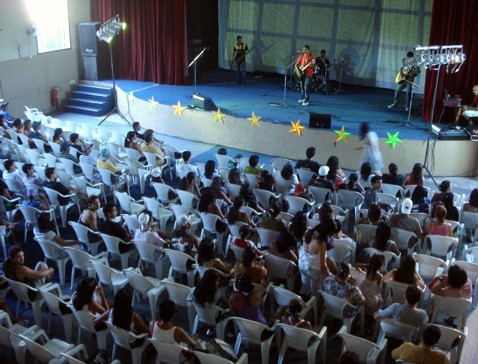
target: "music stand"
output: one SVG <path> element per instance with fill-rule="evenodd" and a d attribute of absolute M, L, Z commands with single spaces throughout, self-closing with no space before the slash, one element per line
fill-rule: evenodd
<path fill-rule="evenodd" d="M 194 72 L 194 93 L 197 93 L 197 80 L 196 76 L 197 68 L 197 63 L 199 59 L 204 53 L 208 48 L 209 47 L 205 47 L 193 60 L 187 67 L 188 68 L 189 68 L 194 65 L 193 74 Z"/>
<path fill-rule="evenodd" d="M 296 62 L 295 58 L 293 61 L 293 62 L 288 65 L 284 70 L 284 76 L 283 95 L 283 101 L 279 103 L 275 102 L 270 102 L 268 103 L 272 106 L 276 106 L 278 107 L 287 105 L 286 99 L 287 79 L 288 75 L 288 71 Z"/>
<path fill-rule="evenodd" d="M 339 87 L 335 92 L 335 94 L 344 93 L 346 93 L 346 91 L 342 90 L 342 82 L 343 70 L 343 66 L 344 60 L 338 62 L 336 62 L 335 65 L 339 65 L 340 69 Z"/>

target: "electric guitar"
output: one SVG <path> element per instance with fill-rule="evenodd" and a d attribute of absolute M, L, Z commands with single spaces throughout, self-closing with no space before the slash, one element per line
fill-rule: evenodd
<path fill-rule="evenodd" d="M 233 65 L 233 66 L 235 70 L 237 70 L 239 65 L 241 64 L 247 54 L 248 54 L 254 50 L 255 46 L 252 46 L 251 49 L 248 50 L 244 52 L 244 54 L 232 61 Z"/>
<path fill-rule="evenodd" d="M 301 66 L 296 63 L 295 68 L 294 66 L 294 71 L 297 79 L 300 81 L 305 77 L 305 72 L 308 67 L 314 65 L 316 61 L 312 61 L 307 64 L 302 66 Z"/>
<path fill-rule="evenodd" d="M 395 81 L 397 84 L 407 79 L 409 79 L 413 80 L 413 78 L 417 76 L 420 72 L 420 68 L 417 66 L 407 67 L 409 66 L 403 66 L 405 67 L 401 67 L 400 71 L 398 72 L 396 76 Z"/>

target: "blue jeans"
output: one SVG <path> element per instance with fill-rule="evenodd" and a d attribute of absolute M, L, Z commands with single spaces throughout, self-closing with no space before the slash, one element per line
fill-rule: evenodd
<path fill-rule="evenodd" d="M 309 102 L 310 92 L 311 86 L 312 88 L 313 81 L 312 77 L 304 77 L 303 80 L 302 80 L 299 82 L 301 91 L 301 99 L 305 100 L 303 101 L 305 102 Z"/>

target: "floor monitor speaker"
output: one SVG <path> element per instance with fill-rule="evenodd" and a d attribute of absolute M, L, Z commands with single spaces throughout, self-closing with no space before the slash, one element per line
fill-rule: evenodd
<path fill-rule="evenodd" d="M 326 114 L 310 113 L 309 120 L 309 128 L 315 128 L 330 129 L 331 127 L 331 119 L 332 115 L 330 114 Z"/>
<path fill-rule="evenodd" d="M 217 110 L 217 107 L 211 98 L 207 97 L 198 93 L 194 93 L 196 94 L 193 94 L 193 98 L 194 106 L 203 109 L 207 111 L 213 111 Z"/>

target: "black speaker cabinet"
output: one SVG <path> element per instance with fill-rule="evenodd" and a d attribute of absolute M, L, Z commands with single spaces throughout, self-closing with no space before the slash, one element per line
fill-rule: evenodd
<path fill-rule="evenodd" d="M 217 110 L 217 107 L 211 98 L 207 97 L 198 93 L 194 93 L 196 94 L 193 94 L 193 98 L 194 106 L 198 107 L 207 111 L 213 111 Z"/>
<path fill-rule="evenodd" d="M 330 129 L 331 127 L 331 119 L 332 115 L 330 114 L 324 114 L 310 113 L 309 116 L 309 128 L 315 128 Z"/>
<path fill-rule="evenodd" d="M 83 61 L 84 79 L 94 81 L 104 79 L 111 79 L 111 74 L 109 56 L 108 43 L 98 40 L 96 33 L 102 23 L 97 22 L 79 23 L 79 32 L 80 48 Z"/>

